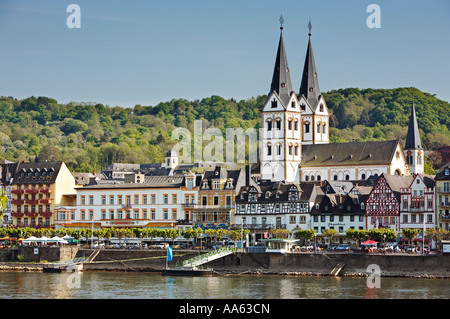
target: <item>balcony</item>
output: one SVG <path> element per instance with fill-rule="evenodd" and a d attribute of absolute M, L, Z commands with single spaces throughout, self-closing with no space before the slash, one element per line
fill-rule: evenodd
<path fill-rule="evenodd" d="M 41 190 L 40 188 L 40 193 L 48 194 L 52 193 L 52 189 L 48 188 L 42 188 Z"/>
<path fill-rule="evenodd" d="M 39 192 L 39 190 L 37 189 L 32 188 L 30 189 L 26 189 L 25 192 L 29 194 L 38 194 Z"/>
<path fill-rule="evenodd" d="M 439 205 L 439 207 L 450 207 L 450 202 L 440 202 Z"/>
<path fill-rule="evenodd" d="M 31 205 L 35 205 L 39 203 L 39 200 L 25 200 L 26 203 Z"/>
<path fill-rule="evenodd" d="M 11 203 L 15 205 L 22 205 L 24 204 L 24 200 L 12 200 Z"/>
<path fill-rule="evenodd" d="M 38 215 L 38 213 L 34 212 L 26 212 L 24 213 L 26 217 L 37 217 Z"/>
<path fill-rule="evenodd" d="M 441 214 L 443 213 L 439 214 L 439 218 L 442 220 L 450 220 L 450 214 Z"/>
<path fill-rule="evenodd" d="M 179 219 L 181 220 L 177 220 L 177 225 L 192 225 L 193 221 L 184 219 Z"/>
<path fill-rule="evenodd" d="M 279 225 L 273 224 L 232 224 L 230 228 L 236 230 L 241 229 L 241 227 L 244 229 L 273 229 L 277 228 L 286 229 L 287 225 L 285 224 L 277 224 Z"/>
<path fill-rule="evenodd" d="M 193 208 L 197 206 L 197 204 L 195 203 L 182 203 L 180 204 L 184 207 L 191 207 Z"/>
<path fill-rule="evenodd" d="M 11 192 L 11 193 L 16 194 L 22 194 L 24 193 L 24 189 L 13 189 Z"/>
<path fill-rule="evenodd" d="M 51 217 L 53 215 L 52 212 L 48 212 L 40 211 L 39 214 L 40 216 L 45 217 Z"/>
<path fill-rule="evenodd" d="M 24 216 L 24 213 L 20 212 L 13 212 L 15 211 L 11 212 L 11 216 L 13 217 L 20 218 Z"/>
<path fill-rule="evenodd" d="M 48 199 L 50 198 L 46 199 L 40 199 L 39 203 L 40 202 L 42 204 L 50 204 L 52 203 L 52 199 Z"/>

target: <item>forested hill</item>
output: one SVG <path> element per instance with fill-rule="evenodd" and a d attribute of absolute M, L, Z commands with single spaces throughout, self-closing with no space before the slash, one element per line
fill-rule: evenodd
<path fill-rule="evenodd" d="M 7 159 L 13 161 L 26 161 L 63 160 L 72 170 L 98 172 L 114 162 L 145 163 L 161 163 L 168 149 L 176 143 L 170 139 L 171 131 L 176 127 L 186 127 L 192 131 L 194 120 L 203 119 L 203 127 L 216 127 L 224 131 L 227 127 L 260 128 L 261 116 L 260 112 L 267 95 L 263 95 L 239 101 L 225 99 L 219 96 L 213 96 L 200 100 L 190 101 L 183 99 L 176 99 L 153 106 L 137 105 L 129 108 L 113 107 L 91 103 L 75 103 L 61 104 L 49 97 L 31 97 L 21 100 L 17 100 L 11 97 L 0 97 L 0 159 Z M 413 88 L 383 89 L 366 89 L 348 88 L 323 93 L 330 112 L 330 134 L 333 142 L 400 139 L 405 140 L 412 102 L 414 101 L 423 144 L 426 150 L 434 150 L 446 145 L 450 145 L 450 103 L 437 99 L 432 95 Z"/>

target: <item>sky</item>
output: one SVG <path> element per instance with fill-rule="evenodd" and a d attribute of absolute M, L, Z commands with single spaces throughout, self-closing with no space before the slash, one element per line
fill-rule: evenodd
<path fill-rule="evenodd" d="M 80 102 L 93 102 L 112 106 L 133 107 L 138 104 L 148 106 L 179 98 L 190 100 L 200 99 L 214 95 L 241 100 L 269 93 L 280 33 L 280 14 L 284 18 L 283 35 L 294 90 L 298 93 L 308 40 L 308 20 L 312 23 L 312 41 L 321 92 L 348 87 L 367 88 L 381 88 L 414 87 L 450 102 L 450 0 L 419 1 L 415 0 L 349 0 L 345 1 L 323 0 L 319 1 L 299 0 L 146 0 L 0 0 L 0 95 L 22 99 L 32 96 L 45 96 L 56 99 L 59 103 Z M 80 28 L 69 28 L 66 21 L 73 11 L 67 12 L 69 4 L 77 4 L 80 9 Z M 366 21 L 373 12 L 366 9 L 372 3 L 380 7 L 380 28 L 369 28 Z"/>

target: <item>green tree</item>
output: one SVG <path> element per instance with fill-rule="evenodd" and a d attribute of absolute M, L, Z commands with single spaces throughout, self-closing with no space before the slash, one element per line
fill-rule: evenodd
<path fill-rule="evenodd" d="M 420 229 L 404 228 L 403 228 L 401 232 L 403 237 L 404 237 L 409 239 L 409 244 L 411 247 L 412 240 L 419 234 L 421 230 Z"/>

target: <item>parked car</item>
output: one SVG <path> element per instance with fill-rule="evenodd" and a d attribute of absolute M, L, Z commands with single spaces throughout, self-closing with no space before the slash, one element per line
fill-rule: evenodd
<path fill-rule="evenodd" d="M 334 249 L 336 250 L 341 251 L 349 251 L 350 249 L 350 244 L 342 244 L 338 246 Z"/>

